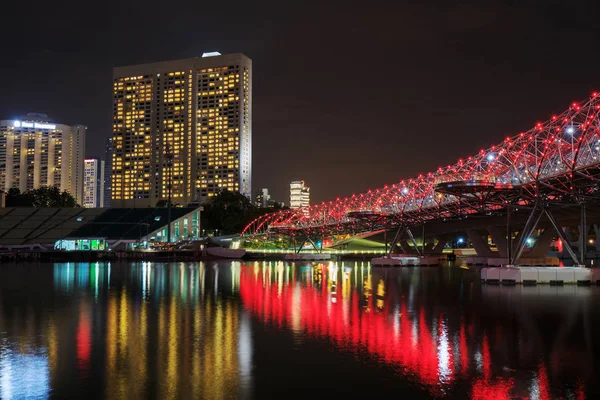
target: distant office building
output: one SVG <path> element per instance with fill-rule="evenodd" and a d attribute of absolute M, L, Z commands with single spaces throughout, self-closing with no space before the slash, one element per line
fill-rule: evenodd
<path fill-rule="evenodd" d="M 268 207 L 271 199 L 268 188 L 261 188 L 259 192 L 256 197 L 256 206 L 264 208 Z"/>
<path fill-rule="evenodd" d="M 87 127 L 79 125 L 77 125 L 72 128 L 70 147 L 71 156 L 69 158 L 70 163 L 66 163 L 69 167 L 69 173 L 71 174 L 72 188 L 73 191 L 71 192 L 76 199 L 78 204 L 82 205 L 83 199 L 83 174 L 85 154 L 86 136 Z"/>
<path fill-rule="evenodd" d="M 83 202 L 82 206 L 88 208 L 101 208 L 105 207 L 104 200 L 104 182 L 105 161 L 99 158 L 93 158 L 91 159 L 85 159 L 84 164 L 84 180 Z"/>
<path fill-rule="evenodd" d="M 310 204 L 310 188 L 306 186 L 304 181 L 293 181 L 290 185 L 290 208 L 295 209 L 293 208 L 308 207 Z"/>
<path fill-rule="evenodd" d="M 104 207 L 108 208 L 111 207 L 111 202 L 110 204 L 111 196 L 111 182 L 112 168 L 113 146 L 113 139 L 109 138 L 106 145 L 105 152 L 105 159 L 104 182 Z"/>
<path fill-rule="evenodd" d="M 42 186 L 56 186 L 62 191 L 68 191 L 80 205 L 83 199 L 83 175 L 85 142 L 87 127 L 80 125 L 72 126 L 54 123 L 44 114 L 31 113 L 17 119 L 0 121 L 0 190 L 7 191 L 12 188 L 18 188 L 22 192 L 38 188 Z"/>
<path fill-rule="evenodd" d="M 252 89 L 252 61 L 243 54 L 206 53 L 200 58 L 196 58 L 113 68 L 113 149 L 111 187 L 113 207 L 142 207 L 155 206 L 158 201 L 168 199 L 170 190 L 173 203 L 183 204 L 204 200 L 224 190 L 237 191 L 251 198 Z"/>

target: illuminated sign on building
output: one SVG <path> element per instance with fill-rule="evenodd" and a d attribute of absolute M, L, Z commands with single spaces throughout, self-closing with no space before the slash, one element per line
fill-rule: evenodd
<path fill-rule="evenodd" d="M 14 121 L 13 126 L 19 128 L 26 128 L 47 129 L 52 129 L 50 130 L 56 129 L 56 125 L 55 124 L 43 123 L 34 122 L 18 121 Z"/>

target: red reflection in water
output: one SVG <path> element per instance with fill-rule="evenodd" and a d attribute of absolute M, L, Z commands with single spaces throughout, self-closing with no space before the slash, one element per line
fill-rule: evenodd
<path fill-rule="evenodd" d="M 492 400 L 512 399 L 510 392 L 513 386 L 513 379 L 499 379 L 493 382 L 485 379 L 477 379 L 473 385 L 471 399 Z"/>
<path fill-rule="evenodd" d="M 252 274 L 250 268 L 242 270 L 240 281 L 240 295 L 246 307 L 264 320 L 279 326 L 286 325 L 295 330 L 302 330 L 313 336 L 327 337 L 341 347 L 364 348 L 389 363 L 399 364 L 403 366 L 422 383 L 431 386 L 441 383 L 448 384 L 455 378 L 454 361 L 452 345 L 442 318 L 440 316 L 437 331 L 437 340 L 428 328 L 424 307 L 419 308 L 416 316 L 410 316 L 407 310 L 406 298 L 401 301 L 399 314 L 376 311 L 373 302 L 379 301 L 369 291 L 365 292 L 365 304 L 361 307 L 360 303 L 361 297 L 356 291 L 351 291 L 349 297 L 342 299 L 339 286 L 351 282 L 341 283 L 329 293 L 327 284 L 323 282 L 321 290 L 302 286 L 293 279 L 288 286 L 282 288 L 276 283 L 270 282 L 270 274 Z M 465 340 L 462 344 L 461 354 L 462 368 L 466 368 L 468 353 Z M 384 301 L 383 310 L 390 306 Z"/>
<path fill-rule="evenodd" d="M 443 395 L 447 387 L 455 381 L 458 373 L 462 378 L 469 379 L 470 350 L 467 338 L 475 335 L 475 323 L 471 320 L 467 327 L 463 318 L 455 336 L 451 337 L 445 315 L 427 316 L 425 306 L 419 305 L 409 310 L 407 296 L 385 296 L 384 281 L 374 284 L 369 278 L 363 282 L 363 294 L 358 292 L 347 273 L 341 273 L 341 280 L 335 269 L 328 280 L 327 267 L 315 267 L 310 273 L 300 273 L 298 280 L 293 272 L 285 284 L 268 268 L 262 269 L 242 268 L 240 279 L 240 294 L 245 307 L 265 321 L 280 327 L 284 326 L 317 337 L 326 337 L 340 347 L 352 351 L 365 349 L 387 363 L 402 366 L 405 374 L 414 377 L 435 395 Z M 481 347 L 480 370 L 481 376 L 474 380 L 471 392 L 472 399 L 510 399 L 515 380 L 493 376 L 489 337 L 484 333 Z M 541 365 L 539 373 L 539 383 L 541 398 L 548 398 L 548 377 Z M 497 326 L 494 345 L 499 345 L 503 330 Z M 398 305 L 390 304 L 392 297 L 400 299 Z"/>
<path fill-rule="evenodd" d="M 539 395 L 539 399 L 543 400 L 547 399 L 551 399 L 549 388 L 549 382 L 547 374 L 546 367 L 541 363 L 538 368 L 538 379 Z"/>
<path fill-rule="evenodd" d="M 78 370 L 88 370 L 90 362 L 91 346 L 91 327 L 89 311 L 86 307 L 82 307 L 80 311 L 79 320 L 76 337 L 76 343 L 78 366 Z"/>
<path fill-rule="evenodd" d="M 582 400 L 586 399 L 585 391 L 585 387 L 582 381 L 578 381 L 577 383 L 576 390 L 576 399 L 578 400 Z"/>
<path fill-rule="evenodd" d="M 472 388 L 471 397 L 473 399 L 499 400 L 512 398 L 510 392 L 514 383 L 512 379 L 505 379 L 501 378 L 493 379 L 491 372 L 491 359 L 489 342 L 487 334 L 484 334 L 482 346 L 482 353 L 481 357 L 482 363 L 481 367 L 483 376 L 475 381 Z"/>
<path fill-rule="evenodd" d="M 469 361 L 468 356 L 468 352 L 466 338 L 466 334 L 464 325 L 463 321 L 460 328 L 459 340 L 460 364 L 461 376 L 466 377 L 468 372 L 468 365 Z"/>

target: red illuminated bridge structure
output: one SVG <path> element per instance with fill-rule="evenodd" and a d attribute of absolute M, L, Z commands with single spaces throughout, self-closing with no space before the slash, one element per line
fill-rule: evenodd
<path fill-rule="evenodd" d="M 563 241 L 576 264 L 583 262 L 583 250 L 579 260 L 570 247 L 561 227 L 554 215 L 568 208 L 575 208 L 582 228 L 587 228 L 586 210 L 600 201 L 600 96 L 594 92 L 587 101 L 571 104 L 568 109 L 544 122 L 539 122 L 529 130 L 507 138 L 503 142 L 453 164 L 422 175 L 380 188 L 304 208 L 280 211 L 262 216 L 251 222 L 242 232 L 243 236 L 285 235 L 293 237 L 324 237 L 347 234 L 353 235 L 381 230 L 398 230 L 398 235 L 424 223 L 455 221 L 476 217 L 507 216 L 510 231 L 510 210 L 527 209 L 529 216 L 519 230 L 523 232 L 513 249 L 509 248 L 509 256 L 518 258 L 525 246 L 525 239 L 536 227 L 544 214 Z"/>

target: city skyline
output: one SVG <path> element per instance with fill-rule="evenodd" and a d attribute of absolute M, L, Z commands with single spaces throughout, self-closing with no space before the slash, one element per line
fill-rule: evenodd
<path fill-rule="evenodd" d="M 551 3 L 541 6 L 531 1 L 514 5 L 502 0 L 483 4 L 431 5 L 393 4 L 366 14 L 351 6 L 323 5 L 317 14 L 308 10 L 290 10 L 235 3 L 239 10 L 224 23 L 213 17 L 220 15 L 221 8 L 193 6 L 169 32 L 147 32 L 146 41 L 154 43 L 151 50 L 119 40 L 130 31 L 127 17 L 103 11 L 97 19 L 87 10 L 68 10 L 81 18 L 99 20 L 83 35 L 67 35 L 65 30 L 55 29 L 52 21 L 68 14 L 64 5 L 26 10 L 32 26 L 10 39 L 0 39 L 12 61 L 0 67 L 11 79 L 1 82 L 0 113 L 4 119 L 36 109 L 62 121 L 83 123 L 90 127 L 88 157 L 101 157 L 105 140 L 110 136 L 110 82 L 111 67 L 199 56 L 205 51 L 242 52 L 255 61 L 257 71 L 254 95 L 254 187 L 270 187 L 274 198 L 287 198 L 287 183 L 299 175 L 311 183 L 317 203 L 378 187 L 443 166 L 531 127 L 531 121 L 547 119 L 551 110 L 561 111 L 564 98 L 583 98 L 600 86 L 591 66 L 600 58 L 590 51 L 598 36 L 591 19 L 597 6 L 591 2 Z M 568 56 L 561 62 L 553 62 L 557 49 L 567 46 L 575 56 Z M 353 170 L 353 179 L 347 179 L 348 171 L 365 155 L 373 161 Z M 418 157 L 407 144 L 428 148 L 429 157 Z M 192 22 L 196 10 L 207 17 L 201 28 Z M 24 13 L 23 5 L 11 5 L 8 11 Z M 140 12 L 149 19 L 151 7 Z M 298 31 L 309 20 L 311 29 Z M 54 101 L 53 93 L 61 93 L 61 101 Z M 559 86 L 547 83 L 554 81 L 566 82 Z M 45 65 L 39 69 L 32 59 Z M 389 72 L 375 74 L 373 68 Z M 8 24 L 19 26 L 16 19 Z M 430 146 L 434 141 L 444 146 Z"/>
<path fill-rule="evenodd" d="M 4 3 L 0 95 L 0 393 L 1 399 L 171 398 L 192 399 L 385 398 L 509 399 L 593 398 L 600 390 L 599 355 L 593 339 L 600 334 L 600 315 L 594 307 L 600 295 L 600 80 L 597 76 L 600 2 L 591 0 L 394 1 L 364 4 L 335 0 L 323 2 L 187 2 L 172 4 L 156 1 L 50 2 Z"/>

